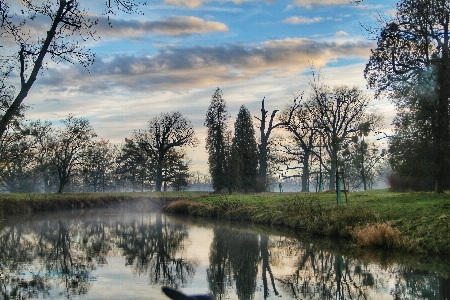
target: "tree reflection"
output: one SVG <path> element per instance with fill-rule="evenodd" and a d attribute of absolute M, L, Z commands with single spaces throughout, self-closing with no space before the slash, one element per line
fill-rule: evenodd
<path fill-rule="evenodd" d="M 194 277 L 197 265 L 194 261 L 185 258 L 184 248 L 188 237 L 188 227 L 177 222 L 172 222 L 161 214 L 143 214 L 138 217 L 133 214 L 121 214 L 110 217 L 88 218 L 81 220 L 70 216 L 62 221 L 31 221 L 17 225 L 4 225 L 0 230 L 0 299 L 45 298 L 73 298 L 88 295 L 95 279 L 94 272 L 97 267 L 107 263 L 108 256 L 116 255 L 124 258 L 124 267 L 148 278 L 149 284 L 170 286 L 178 289 L 186 287 Z M 358 259 L 335 250 L 332 243 L 323 244 L 283 237 L 278 237 L 225 226 L 218 226 L 212 229 L 213 236 L 209 254 L 209 265 L 206 271 L 206 278 L 210 292 L 218 300 L 234 298 L 245 299 L 284 297 L 290 299 L 376 299 L 383 295 L 398 299 L 448 299 L 450 280 L 430 271 L 421 272 L 394 262 L 387 252 L 383 255 L 383 263 L 372 263 L 373 258 Z"/>
<path fill-rule="evenodd" d="M 230 241 L 232 237 L 232 233 L 230 230 L 222 228 L 213 228 L 213 240 L 210 247 L 209 262 L 210 264 L 207 270 L 207 280 L 211 294 L 218 300 L 225 299 L 227 294 L 227 287 L 232 286 L 231 266 L 229 256 Z"/>
<path fill-rule="evenodd" d="M 274 276 L 271 269 L 269 262 L 269 248 L 268 244 L 269 240 L 269 236 L 266 234 L 261 234 L 260 237 L 260 246 L 262 265 L 262 277 L 264 293 L 264 300 L 265 298 L 266 300 L 269 295 L 269 289 L 267 279 L 267 272 L 269 275 L 270 279 L 273 290 L 275 295 L 278 296 L 279 294 L 276 287 L 275 282 Z"/>
<path fill-rule="evenodd" d="M 28 298 L 49 297 L 51 289 L 57 286 L 64 286 L 60 294 L 66 298 L 71 298 L 76 295 L 85 295 L 89 290 L 93 265 L 87 262 L 86 257 L 71 250 L 71 238 L 67 227 L 61 222 L 44 222 L 39 224 L 24 226 L 11 226 L 3 228 L 1 232 L 0 253 L 2 259 L 1 270 L 1 292 L 4 299 L 15 298 Z"/>
<path fill-rule="evenodd" d="M 165 217 L 158 213 L 152 218 L 128 219 L 108 221 L 103 219 L 82 221 L 78 220 L 51 222 L 31 222 L 27 224 L 6 226 L 0 230 L 0 290 L 3 300 L 16 297 L 23 298 L 31 298 L 50 297 L 51 293 L 56 291 L 62 297 L 70 299 L 78 295 L 87 295 L 93 280 L 92 271 L 99 265 L 105 264 L 107 255 L 114 249 L 120 248 L 126 259 L 126 265 L 132 266 L 135 273 L 140 274 L 148 274 L 150 284 L 166 285 L 177 287 L 185 285 L 195 272 L 195 265 L 182 258 L 177 256 L 178 251 L 183 248 L 183 243 L 188 235 L 186 226 L 167 222 Z"/>
<path fill-rule="evenodd" d="M 225 299 L 227 293 L 226 288 L 231 282 L 231 277 L 236 286 L 236 293 L 239 299 L 253 299 L 256 288 L 256 281 L 258 269 L 259 255 L 260 251 L 259 246 L 258 235 L 252 233 L 224 228 L 215 228 L 213 241 L 211 245 L 210 256 L 210 265 L 207 271 L 207 278 L 211 293 L 218 299 Z"/>
<path fill-rule="evenodd" d="M 354 277 L 355 273 L 351 269 L 351 260 L 334 253 L 322 250 L 309 243 L 294 243 L 288 239 L 279 242 L 279 247 L 283 247 L 283 243 L 287 242 L 287 246 L 298 258 L 295 273 L 278 279 L 283 289 L 291 298 L 298 299 L 367 299 L 368 295 L 364 280 L 356 280 Z M 365 273 L 364 278 L 367 278 L 367 273 Z"/>
<path fill-rule="evenodd" d="M 166 217 L 163 218 L 161 213 L 156 213 L 154 224 L 143 219 L 127 224 L 116 224 L 116 233 L 119 238 L 118 246 L 123 250 L 123 254 L 126 258 L 126 264 L 133 266 L 136 273 L 141 274 L 149 272 L 149 280 L 151 284 L 170 286 L 177 288 L 185 285 L 192 278 L 195 273 L 195 266 L 190 262 L 185 259 L 176 256 L 178 251 L 183 247 L 183 242 L 188 236 L 187 227 L 176 223 L 167 222 Z"/>

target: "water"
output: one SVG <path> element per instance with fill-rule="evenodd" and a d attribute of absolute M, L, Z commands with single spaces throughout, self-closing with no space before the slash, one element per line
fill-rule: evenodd
<path fill-rule="evenodd" d="M 449 265 L 444 259 L 415 259 L 402 255 L 396 256 L 390 253 L 372 252 L 350 247 L 328 240 L 312 240 L 306 237 L 300 238 L 289 232 L 269 232 L 260 228 L 248 228 L 249 224 L 240 226 L 179 218 L 158 213 L 103 210 L 90 210 L 76 213 L 54 213 L 20 219 L 3 220 L 0 224 L 0 299 L 166 299 L 161 292 L 161 286 L 172 286 L 189 294 L 210 293 L 219 299 L 450 299 Z"/>

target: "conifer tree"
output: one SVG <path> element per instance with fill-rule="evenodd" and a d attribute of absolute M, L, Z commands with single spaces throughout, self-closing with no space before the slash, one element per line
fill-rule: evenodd
<path fill-rule="evenodd" d="M 234 126 L 235 126 L 234 136 L 232 142 L 232 160 L 234 161 L 232 170 L 234 170 L 233 174 L 236 181 L 236 188 L 245 192 L 253 190 L 257 187 L 258 163 L 258 147 L 255 136 L 255 131 L 253 126 L 251 114 L 243 104 L 240 109 Z"/>
<path fill-rule="evenodd" d="M 227 110 L 226 102 L 223 98 L 223 93 L 221 89 L 217 88 L 212 96 L 204 124 L 207 128 L 206 149 L 208 153 L 208 157 L 209 171 L 212 179 L 214 191 L 219 192 L 227 186 L 226 150 L 226 143 L 225 139 L 227 131 L 227 122 L 230 116 Z"/>

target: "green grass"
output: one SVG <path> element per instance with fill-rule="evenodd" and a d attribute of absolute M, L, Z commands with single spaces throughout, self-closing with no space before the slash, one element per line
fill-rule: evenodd
<path fill-rule="evenodd" d="M 263 224 L 282 226 L 316 235 L 356 239 L 358 231 L 370 236 L 365 246 L 376 246 L 414 252 L 421 251 L 440 254 L 450 254 L 450 194 L 418 193 L 396 193 L 385 190 L 350 193 L 348 197 L 348 204 L 337 205 L 334 193 L 285 194 L 281 195 L 277 194 L 221 195 L 205 195 L 171 203 L 165 210 L 169 212 L 198 216 L 231 220 L 245 220 Z"/>
<path fill-rule="evenodd" d="M 139 202 L 154 208 L 166 207 L 164 211 L 181 214 L 226 220 L 250 221 L 254 223 L 279 226 L 314 235 L 351 239 L 363 246 L 375 246 L 404 251 L 432 253 L 450 255 L 450 193 L 443 194 L 425 193 L 396 193 L 385 190 L 376 190 L 364 192 L 350 193 L 348 197 L 348 204 L 337 205 L 334 193 L 286 193 L 281 195 L 277 193 L 218 195 L 214 195 L 203 192 L 125 193 L 77 193 L 55 194 L 0 194 L 0 216 L 21 215 L 43 211 L 126 205 Z"/>

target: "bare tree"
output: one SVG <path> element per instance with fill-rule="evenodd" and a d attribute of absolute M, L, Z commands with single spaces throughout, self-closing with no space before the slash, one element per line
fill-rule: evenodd
<path fill-rule="evenodd" d="M 288 175 L 291 170 L 301 168 L 302 191 L 305 192 L 309 191 L 310 164 L 310 160 L 313 155 L 316 154 L 316 146 L 320 147 L 317 142 L 320 133 L 320 129 L 317 125 L 314 115 L 310 113 L 311 108 L 307 107 L 312 105 L 312 103 L 304 102 L 301 94 L 295 98 L 292 104 L 288 105 L 282 112 L 280 118 L 285 124 L 283 127 L 290 132 L 293 143 L 283 144 L 282 147 L 286 155 L 284 162 L 287 172 L 285 176 L 290 177 L 299 175 Z M 290 166 L 290 161 L 296 161 L 295 166 Z"/>
<path fill-rule="evenodd" d="M 340 86 L 331 88 L 320 82 L 314 81 L 311 83 L 312 91 L 310 105 L 305 106 L 316 121 L 316 126 L 321 132 L 324 143 L 324 148 L 330 159 L 329 164 L 323 164 L 324 168 L 329 172 L 330 180 L 329 190 L 336 190 L 336 173 L 340 164 L 339 159 L 345 144 L 350 143 L 352 137 L 356 136 L 361 125 L 366 119 L 368 112 L 367 107 L 370 100 L 361 90 L 355 87 Z"/>
<path fill-rule="evenodd" d="M 148 125 L 148 130 L 135 133 L 137 143 L 141 149 L 145 151 L 153 162 L 156 170 L 155 182 L 156 190 L 160 192 L 162 190 L 163 178 L 165 163 L 169 157 L 177 147 L 182 149 L 187 146 L 193 147 L 197 146 L 198 141 L 194 134 L 194 129 L 192 123 L 178 112 L 170 113 L 163 113 L 149 120 Z"/>
<path fill-rule="evenodd" d="M 261 189 L 265 191 L 267 188 L 267 175 L 268 171 L 269 149 L 270 144 L 269 140 L 273 129 L 284 126 L 288 123 L 284 122 L 281 122 L 274 124 L 274 119 L 278 110 L 273 110 L 270 117 L 267 129 L 266 131 L 267 115 L 268 112 L 265 108 L 265 98 L 263 98 L 261 105 L 261 118 L 255 117 L 260 123 L 259 127 L 260 133 L 260 142 L 258 146 L 259 152 L 259 170 L 258 179 Z"/>
<path fill-rule="evenodd" d="M 85 149 L 92 144 L 92 138 L 96 137 L 96 134 L 93 128 L 85 118 L 76 118 L 72 115 L 69 115 L 68 118 L 62 121 L 66 128 L 57 129 L 50 137 L 47 144 L 50 163 L 55 167 L 58 174 L 59 184 L 58 193 L 63 193 L 64 188 L 69 181 L 75 169 L 82 164 L 82 155 Z"/>
<path fill-rule="evenodd" d="M 49 0 L 39 1 L 24 0 L 14 5 L 19 11 L 13 11 L 12 6 L 5 0 L 0 0 L 0 38 L 6 39 L 15 46 L 7 48 L 14 54 L 5 58 L 7 67 L 2 68 L 3 78 L 12 72 L 21 81 L 16 84 L 19 90 L 0 121 L 0 136 L 2 136 L 35 82 L 40 71 L 45 67 L 46 57 L 57 63 L 63 62 L 78 63 L 86 68 L 94 62 L 94 54 L 83 45 L 88 38 L 95 38 L 93 27 L 98 23 L 98 19 L 92 19 L 87 11 L 82 9 L 79 0 L 65 0 L 53 1 Z M 117 11 L 132 12 L 136 11 L 137 1 L 129 0 L 108 0 L 106 6 L 106 13 L 108 17 Z M 33 22 L 37 22 L 41 16 L 51 21 L 46 30 L 36 36 L 32 35 L 30 30 L 33 26 Z"/>

